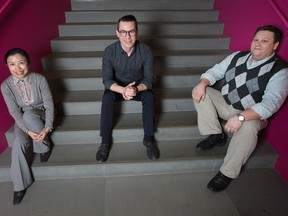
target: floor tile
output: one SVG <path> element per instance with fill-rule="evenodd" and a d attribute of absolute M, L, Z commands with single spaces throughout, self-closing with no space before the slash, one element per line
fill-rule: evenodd
<path fill-rule="evenodd" d="M 192 173 L 190 174 L 180 174 L 170 175 L 148 176 L 126 177 L 109 178 L 106 182 L 106 215 L 109 216 L 123 215 L 128 216 L 140 216 L 144 215 L 163 216 L 173 216 L 177 215 L 186 216 L 197 215 L 201 216 L 214 215 L 228 216 L 239 215 L 233 204 L 230 200 L 226 193 L 212 194 L 206 189 L 206 185 L 212 173 Z"/>
<path fill-rule="evenodd" d="M 12 183 L 1 183 L 0 194 L 1 212 L 6 216 L 22 215 L 23 216 L 82 216 L 95 215 L 96 211 L 98 216 L 105 216 L 104 207 L 104 198 L 105 194 L 104 187 L 105 181 L 101 178 L 96 179 L 88 179 L 66 180 L 40 181 L 35 181 L 27 190 L 25 197 L 19 205 L 12 205 L 13 193 Z"/>
<path fill-rule="evenodd" d="M 274 169 L 254 169 L 252 170 L 246 170 L 230 185 L 232 186 L 228 188 L 227 192 L 232 201 L 237 209 L 241 215 L 246 216 L 264 216 L 268 215 L 279 216 L 283 216 L 288 214 L 288 207 L 287 203 L 288 199 L 288 185 L 281 178 Z"/>
<path fill-rule="evenodd" d="M 225 191 L 216 193 L 209 191 L 206 187 L 209 180 L 214 176 L 216 172 L 202 172 L 174 174 L 150 175 L 96 178 L 87 179 L 53 180 L 43 180 L 35 181 L 28 190 L 21 204 L 16 206 L 12 206 L 12 197 L 13 191 L 11 182 L 1 182 L 0 187 L 0 196 L 1 210 L 0 215 L 11 216 L 88 216 L 92 215 L 101 216 L 145 216 L 149 215 L 158 216 L 219 216 L 282 216 L 287 214 L 288 210 L 287 199 L 288 201 L 288 186 L 274 169 L 268 168 L 264 169 L 252 169 L 244 170 L 238 178 L 232 182 L 230 186 Z"/>

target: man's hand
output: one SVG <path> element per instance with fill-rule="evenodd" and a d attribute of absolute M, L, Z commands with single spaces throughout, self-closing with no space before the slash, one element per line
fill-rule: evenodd
<path fill-rule="evenodd" d="M 204 100 L 206 96 L 206 87 L 208 86 L 210 82 L 206 79 L 201 79 L 199 83 L 193 88 L 192 93 L 192 97 L 195 102 L 199 103 L 200 101 L 204 101 Z"/>
<path fill-rule="evenodd" d="M 237 115 L 235 115 L 231 117 L 227 122 L 224 127 L 227 132 L 229 132 L 233 133 L 238 131 L 241 127 L 243 123 L 240 121 L 238 119 Z"/>
<path fill-rule="evenodd" d="M 134 86 L 136 82 L 135 81 L 129 84 L 125 87 L 124 88 L 123 93 L 122 91 L 122 95 L 125 100 L 129 100 L 133 99 L 134 95 L 135 97 L 137 93 L 137 87 Z"/>

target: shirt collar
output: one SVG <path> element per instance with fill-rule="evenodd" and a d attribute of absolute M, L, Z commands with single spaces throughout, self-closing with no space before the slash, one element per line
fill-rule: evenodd
<path fill-rule="evenodd" d="M 121 45 L 121 43 L 118 39 L 118 45 L 120 49 L 122 54 L 127 54 L 123 49 Z M 136 49 L 138 41 L 136 39 L 135 45 L 134 43 L 133 52 L 132 50 L 131 55 L 135 52 L 136 52 Z"/>
<path fill-rule="evenodd" d="M 12 78 L 13 82 L 15 85 L 22 81 L 23 80 L 18 79 L 16 76 L 12 75 Z M 23 81 L 25 82 L 28 78 L 29 74 L 29 72 L 25 77 Z"/>
<path fill-rule="evenodd" d="M 256 66 L 261 64 L 265 62 L 271 58 L 275 55 L 275 51 L 273 54 L 267 57 L 266 58 L 259 61 L 253 62 L 251 61 L 252 57 L 251 53 L 247 62 L 249 66 Z"/>

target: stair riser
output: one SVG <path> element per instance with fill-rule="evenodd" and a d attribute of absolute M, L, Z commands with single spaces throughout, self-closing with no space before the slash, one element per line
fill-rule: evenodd
<path fill-rule="evenodd" d="M 100 131 L 96 130 L 92 130 L 90 131 L 70 131 L 72 132 L 67 131 L 63 132 L 57 131 L 53 132 L 51 137 L 52 141 L 58 145 L 82 144 L 97 143 L 101 143 Z M 199 133 L 198 126 L 193 126 L 189 127 L 177 127 L 161 128 L 157 128 L 157 132 L 155 134 L 155 140 L 171 140 L 194 139 L 199 139 L 203 137 Z M 143 129 L 135 129 L 129 128 L 131 129 L 113 129 L 113 139 L 117 142 L 142 142 L 144 134 Z M 97 122 L 94 124 L 98 124 Z"/>
<path fill-rule="evenodd" d="M 103 90 L 104 88 L 104 86 L 102 82 L 102 78 L 67 78 L 63 77 L 62 79 L 60 78 L 56 80 L 49 80 L 49 85 L 52 91 L 73 91 L 92 90 Z"/>
<path fill-rule="evenodd" d="M 144 22 L 156 22 L 154 21 L 163 22 L 168 20 L 172 22 L 188 22 L 195 21 L 193 22 L 200 21 L 218 21 L 218 11 L 198 11 L 194 10 L 188 11 L 162 11 L 164 10 L 156 11 L 140 11 L 122 10 L 120 11 L 96 11 L 98 12 L 92 11 L 87 12 L 81 11 L 74 11 L 65 13 L 66 17 L 66 23 L 77 23 L 81 22 L 85 23 L 100 22 L 109 22 L 116 23 L 120 17 L 124 16 L 122 15 L 132 14 L 135 16 L 139 23 Z"/>
<path fill-rule="evenodd" d="M 58 79 L 53 80 L 49 80 L 49 83 L 51 90 L 56 92 L 63 91 L 73 91 L 96 90 L 103 90 L 104 86 L 102 82 L 102 78 L 67 78 L 63 77 Z M 161 89 L 170 88 L 187 88 L 185 87 L 191 88 L 195 86 L 198 82 L 200 78 L 200 75 L 178 75 L 180 76 L 174 75 L 176 76 L 168 76 L 156 77 L 155 84 L 155 88 L 163 88 Z"/>
<path fill-rule="evenodd" d="M 229 46 L 229 38 L 199 38 L 183 39 L 179 38 L 173 39 L 140 39 L 140 40 L 148 45 L 152 48 L 156 50 L 206 50 L 225 49 Z M 109 45 L 115 42 L 117 38 L 112 39 L 78 40 L 55 40 L 51 42 L 52 50 L 55 52 L 68 52 L 91 51 L 102 51 Z"/>
<path fill-rule="evenodd" d="M 90 115 L 101 114 L 101 101 L 93 102 L 68 102 L 56 103 L 55 106 L 58 114 L 65 115 Z M 172 112 L 191 111 L 195 111 L 195 106 L 194 108 L 193 102 L 191 98 L 185 99 L 176 99 L 156 100 L 156 112 L 160 113 L 161 112 Z M 119 113 L 125 114 L 132 113 L 142 113 L 142 104 L 132 101 L 130 102 L 126 102 L 121 105 L 117 111 Z"/>
<path fill-rule="evenodd" d="M 45 167 L 32 167 L 33 173 L 36 181 L 41 180 L 75 179 L 87 178 L 108 177 L 131 176 L 149 175 L 158 174 L 166 174 L 189 173 L 194 172 L 217 171 L 219 170 L 223 162 L 223 158 L 215 158 L 211 159 L 207 158 L 197 159 L 198 160 L 192 159 L 160 162 L 162 161 L 153 162 L 153 166 L 150 162 L 128 163 L 109 163 L 109 160 L 104 164 L 75 165 L 71 166 L 53 166 L 53 165 Z M 264 157 L 252 157 L 245 166 L 246 169 L 269 168 L 273 168 L 277 157 L 276 155 L 271 155 Z M 11 182 L 10 168 L 1 169 L 0 176 L 0 182 Z"/>
<path fill-rule="evenodd" d="M 56 145 L 65 145 L 82 144 L 101 143 L 100 131 L 91 129 L 92 130 L 74 131 L 62 131 L 57 129 L 52 133 L 50 137 L 52 142 Z M 176 140 L 195 139 L 199 139 L 203 137 L 200 134 L 197 126 L 193 125 L 189 127 L 170 127 L 164 128 L 158 127 L 155 135 L 155 139 L 159 141 L 168 140 Z M 143 139 L 144 133 L 142 128 L 135 129 L 129 128 L 131 129 L 113 129 L 113 138 L 117 143 L 126 142 L 141 142 Z M 13 142 L 13 133 L 12 128 L 6 133 L 6 136 L 9 146 L 11 146 Z M 99 125 L 99 122 L 95 122 L 95 125 Z"/>
<path fill-rule="evenodd" d="M 147 23 L 139 23 L 139 35 L 157 35 L 161 36 L 168 35 L 215 35 L 223 33 L 223 24 L 217 23 L 208 23 L 188 24 L 190 23 L 185 24 L 161 23 L 163 24 Z M 104 24 L 78 24 L 60 25 L 59 28 L 59 32 L 60 36 L 111 36 L 115 35 L 116 28 L 116 24 Z"/>
<path fill-rule="evenodd" d="M 127 1 L 123 0 L 119 1 L 81 1 L 77 0 L 77 1 L 72 0 L 72 10 L 128 10 L 178 10 L 205 9 L 212 9 L 213 7 L 213 0 L 206 0 L 182 1 L 181 3 L 175 4 L 175 1 L 169 1 L 165 0 L 157 1 Z"/>
<path fill-rule="evenodd" d="M 154 58 L 154 69 L 168 68 L 203 67 L 209 67 L 224 59 L 228 54 L 216 54 L 214 55 L 204 55 L 182 56 L 162 56 L 164 57 L 159 56 Z M 101 69 L 102 67 L 102 57 L 90 57 L 60 58 L 54 58 L 52 59 L 47 57 L 43 59 L 43 66 L 44 70 L 76 70 Z"/>

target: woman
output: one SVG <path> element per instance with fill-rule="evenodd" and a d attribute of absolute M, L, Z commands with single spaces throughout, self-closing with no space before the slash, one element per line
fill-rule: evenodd
<path fill-rule="evenodd" d="M 20 204 L 25 194 L 27 187 L 33 183 L 33 175 L 30 167 L 29 152 L 40 153 L 40 158 L 41 162 L 47 162 L 50 156 L 50 144 L 47 135 L 53 129 L 54 111 L 54 107 L 52 95 L 45 77 L 38 73 L 31 72 L 29 71 L 30 59 L 26 51 L 20 48 L 13 48 L 6 53 L 5 58 L 5 62 L 8 67 L 11 74 L 1 85 L 1 90 L 10 114 L 15 119 L 14 132 L 14 138 L 12 146 L 11 169 L 11 173 L 14 189 L 13 204 L 15 205 Z"/>

